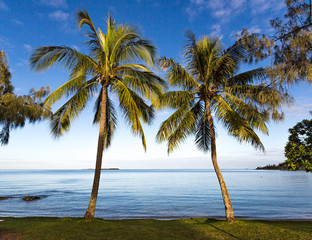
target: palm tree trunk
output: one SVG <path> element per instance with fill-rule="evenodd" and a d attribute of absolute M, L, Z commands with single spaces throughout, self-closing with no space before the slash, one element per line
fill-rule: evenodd
<path fill-rule="evenodd" d="M 211 113 L 211 103 L 209 98 L 205 98 L 205 104 L 210 131 L 211 143 L 211 157 L 214 168 L 215 171 L 219 182 L 222 194 L 225 207 L 226 219 L 229 222 L 233 222 L 235 219 L 233 210 L 229 194 L 226 185 L 219 167 L 217 161 L 216 144 L 215 131 Z"/>
<path fill-rule="evenodd" d="M 102 162 L 102 158 L 104 146 L 104 134 L 105 130 L 106 114 L 106 107 L 107 91 L 107 87 L 103 85 L 102 92 L 101 114 L 100 123 L 100 127 L 98 141 L 97 154 L 95 170 L 93 185 L 89 204 L 88 208 L 84 216 L 84 219 L 92 219 L 94 216 L 97 198 L 100 180 Z"/>

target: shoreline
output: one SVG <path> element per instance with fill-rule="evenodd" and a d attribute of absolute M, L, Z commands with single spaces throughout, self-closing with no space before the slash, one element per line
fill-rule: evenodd
<path fill-rule="evenodd" d="M 116 218 L 110 217 L 112 218 L 107 218 L 95 217 L 95 219 L 97 219 L 107 221 L 113 221 L 134 220 L 148 220 L 169 221 L 177 220 L 196 219 L 208 219 L 212 220 L 225 221 L 225 216 L 197 216 L 175 217 L 170 217 L 166 216 L 162 217 L 155 217 L 152 216 L 148 217 L 132 217 Z M 283 222 L 312 222 L 312 218 L 304 219 L 298 219 L 274 218 L 257 218 L 251 217 L 235 216 L 235 219 L 239 220 L 254 221 L 262 221 Z M 66 216 L 64 217 L 50 216 L 3 216 L 0 215 L 0 219 L 12 218 L 17 219 L 35 218 L 50 219 L 82 219 L 83 217 L 78 217 Z"/>

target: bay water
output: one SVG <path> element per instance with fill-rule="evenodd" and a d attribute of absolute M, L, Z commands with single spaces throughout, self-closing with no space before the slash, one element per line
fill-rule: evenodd
<path fill-rule="evenodd" d="M 133 219 L 142 218 L 169 219 L 193 217 L 211 217 L 224 218 L 224 207 L 222 197 L 217 178 L 213 170 L 136 170 L 110 170 L 102 171 L 99 193 L 96 210 L 95 217 L 107 219 Z M 0 216 L 24 217 L 28 216 L 79 217 L 83 216 L 88 205 L 92 185 L 94 170 L 0 170 L 0 197 L 8 197 L 8 199 L 0 201 Z M 259 219 L 312 219 L 312 174 L 301 171 L 294 172 L 286 171 L 254 170 L 222 170 L 231 198 L 235 215 L 242 218 Z M 22 200 L 23 196 L 38 196 L 42 199 L 29 202 Z"/>

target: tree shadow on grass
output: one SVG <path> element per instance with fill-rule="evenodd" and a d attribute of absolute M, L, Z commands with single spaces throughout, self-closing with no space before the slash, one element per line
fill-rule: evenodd
<path fill-rule="evenodd" d="M 221 221 L 220 220 L 214 219 L 207 219 L 203 222 L 198 222 L 198 224 L 202 224 L 207 225 L 217 230 L 218 231 L 219 231 L 235 239 L 242 240 L 242 238 L 240 238 L 237 236 L 236 236 L 229 232 L 225 231 L 225 230 L 218 227 L 213 224 Z"/>

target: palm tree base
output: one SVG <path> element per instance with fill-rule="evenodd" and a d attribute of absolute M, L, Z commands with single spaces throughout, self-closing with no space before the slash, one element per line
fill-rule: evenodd
<path fill-rule="evenodd" d="M 228 217 L 227 216 L 226 221 L 231 223 L 232 222 L 236 221 L 235 220 L 234 215 L 230 217 Z"/>
<path fill-rule="evenodd" d="M 88 209 L 84 216 L 84 220 L 90 220 L 94 218 L 94 216 L 90 211 L 89 213 Z"/>

